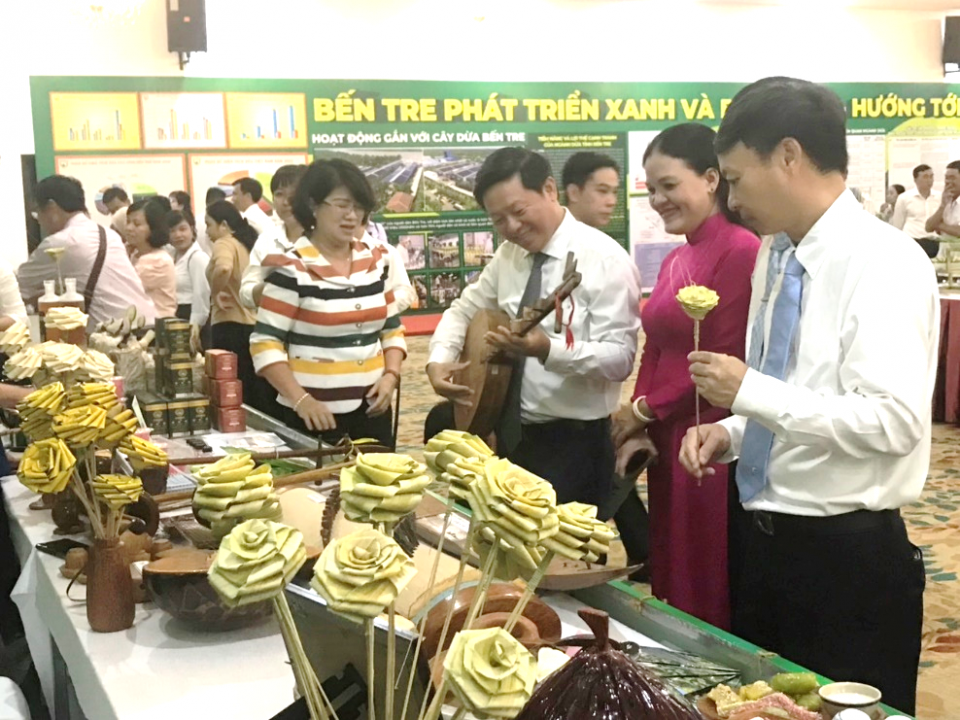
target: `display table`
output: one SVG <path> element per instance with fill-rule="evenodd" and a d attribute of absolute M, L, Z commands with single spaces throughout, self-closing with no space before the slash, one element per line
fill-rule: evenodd
<path fill-rule="evenodd" d="M 933 416 L 934 421 L 954 423 L 960 422 L 960 289 L 940 289 L 941 320 L 938 370 L 934 395 Z"/>
<path fill-rule="evenodd" d="M 294 681 L 278 626 L 272 619 L 252 627 L 231 632 L 200 633 L 189 630 L 151 604 L 138 605 L 135 623 L 128 631 L 106 634 L 90 631 L 84 605 L 66 598 L 67 580 L 59 574 L 61 560 L 34 550 L 34 544 L 54 538 L 50 512 L 28 510 L 28 505 L 37 498 L 12 476 L 2 480 L 11 526 L 11 533 L 24 570 L 13 594 L 21 613 L 48 706 L 56 719 L 85 717 L 91 720 L 170 720 L 174 718 L 219 718 L 267 720 L 293 701 Z M 63 670 L 67 671 L 81 715 L 76 711 Z M 83 598 L 84 587 L 75 583 L 70 595 Z"/>

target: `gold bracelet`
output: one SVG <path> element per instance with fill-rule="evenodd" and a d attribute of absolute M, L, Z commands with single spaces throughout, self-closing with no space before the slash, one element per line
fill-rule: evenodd
<path fill-rule="evenodd" d="M 383 372 L 384 375 L 392 375 L 396 378 L 398 383 L 400 382 L 401 378 L 400 374 L 396 370 L 390 369 L 385 369 Z"/>
<path fill-rule="evenodd" d="M 297 412 L 299 407 L 302 402 L 310 396 L 310 392 L 305 392 L 296 402 L 293 406 L 293 412 Z"/>

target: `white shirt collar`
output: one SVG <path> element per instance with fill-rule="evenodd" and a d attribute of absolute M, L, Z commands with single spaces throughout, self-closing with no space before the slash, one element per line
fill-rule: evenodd
<path fill-rule="evenodd" d="M 577 225 L 581 224 L 567 208 L 563 208 L 564 212 L 564 217 L 554 234 L 546 244 L 541 252 L 551 257 L 562 260 L 566 259 L 571 237 Z"/>
<path fill-rule="evenodd" d="M 797 245 L 796 256 L 811 278 L 815 277 L 825 259 L 830 244 L 842 238 L 848 230 L 845 226 L 852 220 L 859 219 L 861 215 L 867 218 L 866 212 L 850 191 L 844 190 Z"/>

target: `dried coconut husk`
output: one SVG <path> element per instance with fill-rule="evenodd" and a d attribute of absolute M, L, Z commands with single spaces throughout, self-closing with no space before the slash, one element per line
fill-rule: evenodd
<path fill-rule="evenodd" d="M 616 644 L 609 639 L 609 619 L 606 613 L 585 608 L 578 613 L 594 633 L 595 639 L 585 641 L 585 645 L 571 660 L 541 683 L 515 720 L 687 720 L 702 720 L 700 713 L 616 648 Z"/>

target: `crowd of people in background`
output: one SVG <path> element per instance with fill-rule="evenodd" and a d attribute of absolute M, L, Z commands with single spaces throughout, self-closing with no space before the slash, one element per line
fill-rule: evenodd
<path fill-rule="evenodd" d="M 38 183 L 34 194 L 43 240 L 17 272 L 0 273 L 1 327 L 26 314 L 24 303 L 35 307 L 46 280 L 57 276 L 49 248 L 65 248 L 59 261 L 63 276 L 76 278 L 78 287 L 90 292 L 90 327 L 123 315 L 132 304 L 150 325 L 157 319 L 177 317 L 191 324 L 190 348 L 197 353 L 212 347 L 236 352 L 246 402 L 256 409 L 334 440 L 335 436 L 376 437 L 389 447 L 396 443 L 388 412 L 405 352 L 399 314 L 417 299 L 397 249 L 387 243 L 382 228 L 369 221 L 375 208 L 374 195 L 363 173 L 347 163 L 336 177 L 350 179 L 349 195 L 362 201 L 336 201 L 339 184 L 322 190 L 300 182 L 312 172 L 326 171 L 335 166 L 316 162 L 313 166 L 289 165 L 279 168 L 270 182 L 272 204 L 268 203 L 259 180 L 240 177 L 230 188 L 210 187 L 195 218 L 193 198 L 186 192 L 131 198 L 121 186 L 104 189 L 99 208 L 109 214 L 109 228 L 100 227 L 89 215 L 85 190 L 73 177 L 51 176 Z M 326 252 L 343 256 L 328 268 L 311 268 L 300 280 L 307 289 L 296 303 L 276 289 L 262 299 L 272 273 L 282 277 L 288 270 L 278 258 L 296 256 L 299 263 L 312 262 L 310 243 L 322 244 L 342 235 L 342 244 L 326 246 Z M 287 324 L 277 321 L 276 302 L 296 307 L 342 295 L 341 308 L 305 329 L 297 318 L 311 315 L 291 309 Z M 292 377 L 277 377 L 262 351 L 274 346 L 285 348 L 286 366 L 292 368 Z M 360 352 L 361 373 L 337 371 L 346 361 L 353 365 Z M 332 218 L 313 216 L 313 209 L 334 207 Z M 352 347 L 353 336 L 363 338 L 362 347 Z M 318 339 L 303 343 L 306 334 Z"/>

